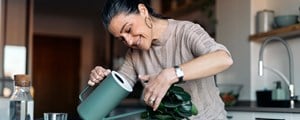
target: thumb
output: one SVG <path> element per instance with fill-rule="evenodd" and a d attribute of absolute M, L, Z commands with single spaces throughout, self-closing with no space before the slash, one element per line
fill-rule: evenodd
<path fill-rule="evenodd" d="M 138 76 L 141 81 L 142 82 L 143 82 L 147 83 L 150 79 L 150 75 L 138 75 Z"/>

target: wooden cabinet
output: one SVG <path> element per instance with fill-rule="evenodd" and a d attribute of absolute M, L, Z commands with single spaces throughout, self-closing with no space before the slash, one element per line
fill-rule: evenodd
<path fill-rule="evenodd" d="M 273 36 L 276 36 L 286 38 L 292 37 L 299 36 L 300 32 L 300 24 L 296 24 L 294 25 L 293 25 L 285 27 L 272 30 L 267 32 L 255 34 L 256 35 L 251 35 L 249 38 L 250 41 L 259 42 L 261 42 L 265 40 L 265 38 Z"/>
<path fill-rule="evenodd" d="M 4 3 L 3 7 L 4 7 L 3 11 L 4 13 L 3 17 L 4 21 L 4 28 L 3 26 L 4 34 L 4 42 L 5 44 L 14 45 L 18 45 L 25 46 L 29 38 L 30 26 L 32 12 L 32 8 L 31 6 L 33 1 L 31 0 L 6 0 Z"/>

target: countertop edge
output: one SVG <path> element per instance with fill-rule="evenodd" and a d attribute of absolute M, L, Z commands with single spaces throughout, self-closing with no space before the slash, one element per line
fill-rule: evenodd
<path fill-rule="evenodd" d="M 248 112 L 270 112 L 275 113 L 273 112 L 278 113 L 300 113 L 300 107 L 292 108 L 275 107 L 260 107 L 256 106 L 256 102 L 254 101 L 239 101 L 236 106 L 225 107 L 226 111 L 231 111 Z"/>

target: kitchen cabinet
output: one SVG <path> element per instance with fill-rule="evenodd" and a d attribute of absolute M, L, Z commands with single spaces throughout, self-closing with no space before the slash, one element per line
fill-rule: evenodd
<path fill-rule="evenodd" d="M 10 45 L 19 45 L 23 46 L 26 45 L 28 40 L 31 36 L 30 37 L 30 33 L 32 30 L 32 26 L 31 26 L 33 10 L 32 6 L 33 1 L 31 0 L 8 0 L 3 2 L 3 8 L 4 6 L 3 13 L 3 19 L 4 25 L 2 29 L 4 30 L 4 43 Z"/>
<path fill-rule="evenodd" d="M 300 118 L 300 113 L 282 113 L 266 112 L 244 112 L 232 111 L 228 111 L 228 119 L 231 120 L 267 120 L 271 119 L 274 120 L 299 120 Z"/>
<path fill-rule="evenodd" d="M 273 36 L 285 37 L 283 38 L 288 37 L 299 36 L 300 32 L 300 24 L 297 24 L 289 26 L 276 29 L 266 32 L 255 34 L 250 36 L 249 39 L 250 41 L 261 42 L 265 40 L 265 38 Z"/>
<path fill-rule="evenodd" d="M 253 120 L 252 117 L 252 113 L 250 112 L 234 112 L 236 111 L 232 112 L 228 111 L 228 115 L 227 116 L 228 120 Z"/>

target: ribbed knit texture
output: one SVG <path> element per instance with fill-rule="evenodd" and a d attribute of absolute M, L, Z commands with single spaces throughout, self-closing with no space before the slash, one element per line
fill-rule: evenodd
<path fill-rule="evenodd" d="M 129 81 L 132 86 L 138 81 L 137 76 L 140 75 L 156 75 L 165 68 L 172 67 L 186 62 L 191 60 L 196 57 L 212 52 L 219 50 L 227 51 L 230 56 L 230 54 L 227 49 L 223 45 L 216 43 L 214 39 L 210 37 L 204 29 L 199 25 L 191 22 L 168 19 L 168 26 L 162 34 L 159 39 L 152 42 L 152 46 L 149 51 L 145 51 L 134 49 L 129 49 L 127 53 L 125 59 L 125 63 L 121 67 L 118 72 L 124 75 Z M 219 91 L 215 84 L 213 76 L 206 78 L 188 81 L 180 85 L 182 87 L 191 95 L 192 101 L 196 106 L 199 112 L 197 116 L 190 117 L 191 119 L 200 120 L 221 120 L 226 119 L 226 112 L 224 108 L 224 104 L 219 96 Z"/>

